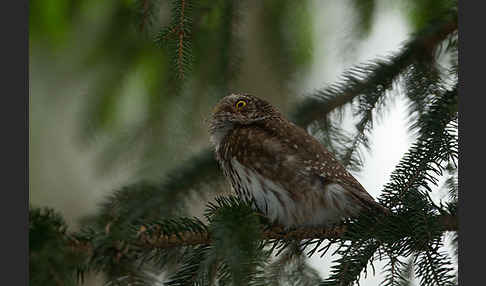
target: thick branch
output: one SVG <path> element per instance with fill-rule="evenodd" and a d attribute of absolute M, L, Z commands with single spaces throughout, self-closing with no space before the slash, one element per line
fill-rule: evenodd
<path fill-rule="evenodd" d="M 211 238 L 208 233 L 200 233 L 196 234 L 190 232 L 167 236 L 161 235 L 147 235 L 143 227 L 139 233 L 139 245 L 148 248 L 169 248 L 181 246 L 189 246 L 203 244 L 211 244 Z M 346 227 L 342 226 L 338 226 L 333 228 L 306 228 L 294 230 L 287 232 L 283 231 L 281 228 L 275 227 L 263 232 L 263 238 L 266 240 L 276 239 L 281 240 L 294 240 L 317 239 L 334 239 L 342 237 L 346 231 Z M 458 220 L 457 216 L 441 215 L 436 217 L 442 227 L 442 231 L 458 231 Z"/>

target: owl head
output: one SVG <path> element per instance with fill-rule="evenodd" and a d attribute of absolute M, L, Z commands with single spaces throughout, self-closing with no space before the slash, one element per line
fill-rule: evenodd
<path fill-rule="evenodd" d="M 230 94 L 220 100 L 214 108 L 209 124 L 211 136 L 211 141 L 217 146 L 219 143 L 229 131 L 238 126 L 254 124 L 278 115 L 280 114 L 271 104 L 264 100 L 248 94 Z"/>

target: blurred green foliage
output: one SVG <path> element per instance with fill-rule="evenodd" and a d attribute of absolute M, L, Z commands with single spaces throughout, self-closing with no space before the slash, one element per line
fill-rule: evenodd
<path fill-rule="evenodd" d="M 48 66 L 36 66 L 36 70 L 44 70 L 43 74 L 30 74 L 40 80 L 50 74 L 58 79 L 53 83 L 60 85 L 66 80 L 84 82 L 89 82 L 83 92 L 77 129 L 78 140 L 86 149 L 98 136 L 107 140 L 99 159 L 99 174 L 107 172 L 114 166 L 134 156 L 138 159 L 141 177 L 157 178 L 172 161 L 184 158 L 182 138 L 174 133 L 184 129 L 184 142 L 207 142 L 206 126 L 202 124 L 211 107 L 219 98 L 232 91 L 260 90 L 265 91 L 264 97 L 285 99 L 293 96 L 292 90 L 279 88 L 271 92 L 271 85 L 286 87 L 293 73 L 309 68 L 312 58 L 312 19 L 307 1 L 248 1 L 156 1 L 152 0 L 102 1 L 49 1 L 32 1 L 30 9 L 30 41 L 31 57 L 44 58 L 45 63 L 51 63 L 70 73 L 62 74 Z M 254 62 L 254 57 L 262 67 L 254 66 L 260 78 L 271 77 L 270 86 L 250 82 L 253 71 L 240 69 L 242 64 Z M 183 42 L 179 36 L 179 25 L 185 22 Z M 59 90 L 49 96 L 67 97 Z M 249 15 L 253 15 L 250 20 L 258 23 L 244 23 Z M 193 145 L 197 149 L 203 147 L 206 143 Z M 37 90 L 32 90 L 32 96 L 39 97 Z M 241 45 L 246 40 L 252 47 Z M 175 121 L 179 125 L 177 130 L 173 128 Z M 258 56 L 258 50 L 265 52 Z"/>
<path fill-rule="evenodd" d="M 84 255 L 78 252 L 73 248 L 67 235 L 67 226 L 60 214 L 49 208 L 33 209 L 29 212 L 29 261 L 30 285 L 77 285 L 77 279 L 76 275 L 78 268 L 84 261 Z"/>
<path fill-rule="evenodd" d="M 179 152 L 180 142 L 168 142 L 180 138 L 172 134 L 174 120 L 187 132 L 185 140 L 200 142 L 207 139 L 202 117 L 219 98 L 232 91 L 260 91 L 259 96 L 278 100 L 284 109 L 288 108 L 286 102 L 295 98 L 296 92 L 289 88 L 297 73 L 302 74 L 312 66 L 314 45 L 312 1 L 185 1 L 126 0 L 88 1 L 31 0 L 29 21 L 31 56 L 45 57 L 59 65 L 67 65 L 73 76 L 82 78 L 88 75 L 94 78 L 84 93 L 78 131 L 80 142 L 87 144 L 99 135 L 110 138 L 100 158 L 100 171 L 108 171 L 110 167 L 126 159 L 128 153 L 143 160 L 143 174 L 153 177 L 174 159 L 168 153 Z M 349 1 L 357 19 L 347 21 L 353 25 L 354 37 L 366 38 L 372 26 L 376 4 L 374 0 Z M 427 0 L 408 3 L 410 17 L 416 29 L 422 28 L 423 23 L 450 5 L 445 1 Z M 178 30 L 181 23 L 185 23 L 183 32 Z M 179 32 L 185 33 L 181 42 Z M 260 80 L 254 82 L 255 73 Z M 179 73 L 184 74 L 184 79 L 180 78 Z M 137 152 L 125 152 L 131 149 Z M 251 70 L 245 65 L 252 65 Z M 161 144 L 168 148 L 160 148 Z"/>
<path fill-rule="evenodd" d="M 50 167 L 55 164 L 88 181 L 98 177 L 105 178 L 128 165 L 122 188 L 115 192 L 109 187 L 110 194 L 94 215 L 83 218 L 82 238 L 91 242 L 94 252 L 85 268 L 103 272 L 113 281 L 127 277 L 149 284 L 150 277 L 142 275 L 138 263 L 145 259 L 156 265 L 154 273 L 160 273 L 163 267 L 181 266 L 174 279 L 175 285 L 203 272 L 195 262 L 223 262 L 213 274 L 220 281 L 245 282 L 246 277 L 254 274 L 260 278 L 254 285 L 266 285 L 267 278 L 276 283 L 286 274 L 291 281 L 301 269 L 313 284 L 318 276 L 299 254 L 289 261 L 275 261 L 268 274 L 260 273 L 268 257 L 262 257 L 257 240 L 261 234 L 254 214 L 234 200 L 231 207 L 219 205 L 208 225 L 216 241 L 215 248 L 203 247 L 179 251 L 147 251 L 132 245 L 134 225 L 158 221 L 173 234 L 187 227 L 188 220 L 173 221 L 165 220 L 176 215 L 200 214 L 202 210 L 193 210 L 210 196 L 226 190 L 219 185 L 222 178 L 208 144 L 205 120 L 217 100 L 231 92 L 250 92 L 274 102 L 284 113 L 291 114 L 296 123 L 322 133 L 323 141 L 349 169 L 358 164 L 357 148 L 367 145 L 367 135 L 372 128 L 373 115 L 390 102 L 390 91 L 403 76 L 408 87 L 406 95 L 411 101 L 410 112 L 416 123 L 413 127 L 423 133 L 423 143 L 414 146 L 394 174 L 397 185 L 388 185 L 386 201 L 389 205 L 412 213 L 416 222 L 423 218 L 415 208 L 427 209 L 427 216 L 436 212 L 423 189 L 436 182 L 424 173 L 405 202 L 398 192 L 409 182 L 406 171 L 415 166 L 440 173 L 443 167 L 432 165 L 436 153 L 444 160 L 457 155 L 454 137 L 445 126 L 434 125 L 444 118 L 449 122 L 455 113 L 457 90 L 445 91 L 440 72 L 433 62 L 437 47 L 456 27 L 458 22 L 443 16 L 458 5 L 454 0 L 420 0 L 393 2 L 403 9 L 414 32 L 427 30 L 413 37 L 397 55 L 355 67 L 344 74 L 341 81 L 312 93 L 297 105 L 293 104 L 301 92 L 296 86 L 296 75 L 306 74 L 315 60 L 314 52 L 325 44 L 325 37 L 316 45 L 314 1 L 268 0 L 264 1 L 208 0 L 193 1 L 185 0 L 162 1 L 156 0 L 72 0 L 32 0 L 30 4 L 29 28 L 32 126 L 39 129 L 31 131 L 30 154 L 37 168 L 29 173 L 36 179 L 31 185 L 31 192 L 66 192 L 51 196 L 70 197 L 67 193 L 81 190 L 81 197 L 93 194 L 82 188 L 104 189 L 95 183 L 77 186 Z M 85 257 L 71 251 L 73 238 L 67 234 L 64 219 L 54 211 L 31 208 L 30 247 L 31 281 L 33 285 L 48 285 L 52 277 L 74 284 L 74 273 Z M 328 283 L 339 282 L 344 274 L 350 282 L 357 278 L 381 243 L 365 237 L 363 245 L 341 245 L 341 251 L 349 255 L 342 264 L 333 268 Z M 379 1 L 375 0 L 337 2 L 354 12 L 355 18 L 341 20 L 352 27 L 353 45 L 366 38 L 372 31 Z M 357 120 L 356 134 L 348 137 L 340 129 L 341 119 L 331 123 L 329 114 L 351 104 Z M 428 124 L 445 134 L 435 153 L 429 150 L 431 137 Z M 448 103 L 449 112 L 432 112 L 439 101 L 434 98 L 447 95 L 455 100 Z M 95 164 L 76 168 L 87 154 L 94 154 Z M 386 250 L 399 252 L 405 243 L 392 245 Z M 73 145 L 74 155 L 56 147 Z M 346 274 L 346 261 L 353 261 L 353 271 Z M 437 248 L 442 244 L 436 239 L 425 244 Z M 457 42 L 452 41 L 449 53 L 457 52 Z M 428 232 L 421 224 L 420 243 Z M 457 72 L 457 58 L 452 56 L 452 70 Z M 437 261 L 438 271 L 450 264 Z M 440 211 L 455 210 L 453 202 Z M 287 272 L 277 270 L 283 265 L 290 268 Z M 46 145 L 52 147 L 51 153 L 45 154 Z M 421 255 L 420 266 L 427 261 Z M 96 175 L 89 178 L 87 169 Z M 424 278 L 432 275 L 424 270 Z M 237 267 L 243 261 L 246 267 Z"/>
<path fill-rule="evenodd" d="M 412 1 L 407 1 L 409 6 L 407 13 L 414 30 L 419 30 L 424 28 L 431 19 L 437 19 L 439 18 L 452 7 L 457 7 L 457 0 L 414 0 Z"/>

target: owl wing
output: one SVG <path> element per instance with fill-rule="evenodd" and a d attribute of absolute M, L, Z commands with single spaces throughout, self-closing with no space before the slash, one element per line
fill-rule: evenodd
<path fill-rule="evenodd" d="M 277 127 L 267 123 L 264 127 L 253 126 L 239 129 L 233 134 L 232 139 L 239 148 L 235 148 L 233 154 L 239 162 L 264 177 L 280 185 L 290 193 L 292 197 L 298 199 L 310 191 L 319 190 L 325 191 L 329 184 L 338 184 L 351 200 L 367 209 L 383 209 L 354 177 L 336 160 L 334 156 L 321 145 L 317 140 L 302 129 L 292 124 L 286 124 L 285 128 Z"/>

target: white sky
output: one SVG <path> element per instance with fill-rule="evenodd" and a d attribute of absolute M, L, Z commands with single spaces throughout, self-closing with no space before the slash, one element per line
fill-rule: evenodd
<path fill-rule="evenodd" d="M 334 1 L 332 5 L 326 5 L 326 2 L 314 1 L 314 11 L 319 15 L 315 17 L 315 60 L 309 76 L 305 85 L 305 89 L 312 90 L 323 88 L 328 84 L 336 81 L 342 73 L 348 67 L 396 52 L 400 49 L 401 45 L 408 37 L 410 31 L 404 18 L 397 9 L 384 9 L 383 1 L 377 1 L 377 8 L 375 22 L 370 37 L 359 44 L 359 49 L 351 62 L 349 59 L 345 64 L 340 53 L 343 47 L 341 45 L 349 28 L 337 19 L 345 19 L 352 16 L 349 12 L 349 8 L 345 7 L 344 2 Z M 388 180 L 389 176 L 403 155 L 408 149 L 413 139 L 407 131 L 407 112 L 405 99 L 399 95 L 380 121 L 379 117 L 374 122 L 374 127 L 370 139 L 372 153 L 364 152 L 364 160 L 365 164 L 361 173 L 356 175 L 360 181 L 372 196 L 377 197 L 382 187 Z M 344 121 L 346 129 L 352 126 L 351 117 Z M 326 31 L 336 31 L 327 35 Z"/>
<path fill-rule="evenodd" d="M 304 87 L 310 91 L 324 87 L 329 83 L 334 82 L 344 70 L 350 66 L 357 64 L 398 51 L 401 45 L 408 37 L 410 31 L 405 19 L 397 8 L 385 9 L 383 1 L 377 1 L 374 23 L 371 35 L 357 46 L 358 50 L 352 59 L 343 59 L 342 43 L 346 43 L 346 36 L 349 32 L 348 21 L 342 19 L 351 19 L 352 15 L 345 1 L 313 1 L 313 9 L 316 14 L 314 22 L 315 28 L 315 61 Z M 384 184 L 388 182 L 391 173 L 409 147 L 412 139 L 407 130 L 407 113 L 404 98 L 398 98 L 382 120 L 375 121 L 373 131 L 370 137 L 370 142 L 372 153 L 363 152 L 364 165 L 361 172 L 355 176 L 373 197 L 378 197 Z M 327 277 L 330 271 L 330 263 L 333 259 L 329 253 L 321 259 L 316 254 L 310 258 L 311 265 L 317 269 L 323 278 Z M 368 269 L 368 278 L 359 280 L 361 285 L 378 285 L 384 277 L 380 273 L 383 264 L 376 260 L 374 264 L 377 276 L 373 276 L 371 268 Z"/>

